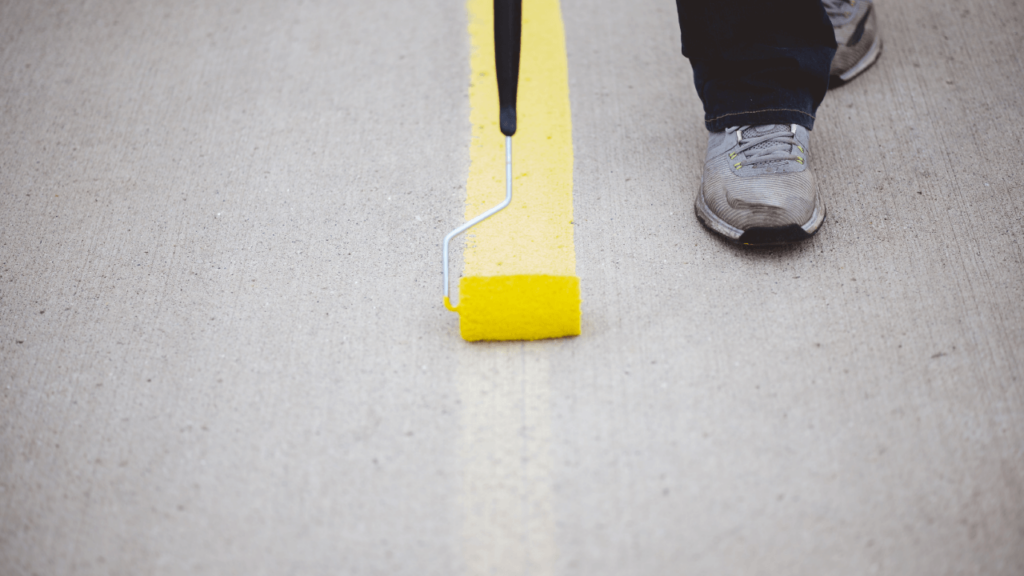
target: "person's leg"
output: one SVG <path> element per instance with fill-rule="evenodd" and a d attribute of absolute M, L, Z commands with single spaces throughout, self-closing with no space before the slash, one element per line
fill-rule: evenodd
<path fill-rule="evenodd" d="M 820 0 L 732 0 L 728 2 L 701 0 L 677 0 L 683 54 L 691 61 L 696 89 L 704 105 L 706 127 L 713 132 L 740 125 L 797 124 L 809 129 L 813 127 L 814 115 L 828 88 L 830 64 L 837 48 L 833 28 Z"/>
<path fill-rule="evenodd" d="M 712 2 L 705 0 L 677 0 L 684 55 L 691 61 L 696 89 L 704 104 L 705 123 L 710 133 L 701 187 L 695 201 L 696 217 L 708 228 L 731 241 L 746 244 L 777 244 L 802 240 L 814 234 L 825 219 L 825 205 L 810 167 L 809 130 L 813 127 L 815 113 L 828 88 L 830 65 L 837 46 L 833 29 L 820 0 L 733 0 L 729 2 Z"/>

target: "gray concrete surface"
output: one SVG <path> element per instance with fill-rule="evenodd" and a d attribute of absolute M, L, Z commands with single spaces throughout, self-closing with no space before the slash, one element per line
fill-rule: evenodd
<path fill-rule="evenodd" d="M 813 138 L 815 162 L 831 211 L 819 236 L 788 249 L 739 250 L 709 236 L 691 214 L 706 139 L 670 1 L 602 2 L 564 0 L 574 126 L 577 265 L 584 296 L 583 337 L 539 343 L 467 345 L 458 338 L 456 317 L 440 307 L 439 242 L 461 217 L 468 152 L 468 42 L 462 2 L 90 1 L 0 3 L 0 574 L 780 574 L 1024 574 L 1024 258 L 1021 217 L 1024 8 L 1019 1 L 878 0 L 885 50 L 877 66 L 825 100 Z"/>

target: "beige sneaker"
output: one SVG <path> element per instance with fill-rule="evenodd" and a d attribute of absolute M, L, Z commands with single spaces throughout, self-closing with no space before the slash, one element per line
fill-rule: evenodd
<path fill-rule="evenodd" d="M 847 82 L 871 66 L 877 59 L 881 52 L 882 45 L 877 25 L 876 16 L 872 0 L 821 0 L 833 26 L 838 48 L 831 64 L 830 75 L 830 86 L 838 86 Z"/>
<path fill-rule="evenodd" d="M 754 245 L 784 244 L 808 238 L 818 230 L 825 218 L 825 207 L 813 173 L 810 169 L 809 132 L 800 125 L 737 126 L 710 134 L 701 187 L 695 202 L 696 217 L 708 228 L 733 242 Z"/>

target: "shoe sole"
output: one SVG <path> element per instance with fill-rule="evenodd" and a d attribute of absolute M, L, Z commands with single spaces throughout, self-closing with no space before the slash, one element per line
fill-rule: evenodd
<path fill-rule="evenodd" d="M 816 193 L 815 208 L 808 222 L 802 225 L 793 224 L 780 227 L 754 227 L 747 230 L 738 229 L 727 223 L 712 212 L 706 203 L 702 183 L 699 193 L 695 201 L 695 213 L 698 220 L 707 228 L 733 243 L 738 244 L 756 246 L 765 246 L 789 244 L 808 239 L 819 230 L 826 216 L 826 209 L 820 193 Z"/>
<path fill-rule="evenodd" d="M 876 62 L 882 51 L 882 45 L 881 36 L 876 36 L 871 46 L 866 54 L 851 68 L 842 74 L 834 76 L 830 76 L 829 88 L 842 86 L 866 70 Z"/>

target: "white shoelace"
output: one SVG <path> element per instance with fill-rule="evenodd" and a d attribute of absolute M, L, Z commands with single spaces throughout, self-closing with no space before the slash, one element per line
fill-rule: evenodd
<path fill-rule="evenodd" d="M 751 125 L 726 128 L 726 134 L 731 135 L 741 130 L 740 147 L 730 157 L 734 159 L 742 153 L 744 158 L 737 163 L 739 167 L 751 166 L 770 162 L 785 161 L 794 161 L 803 162 L 803 158 L 792 152 L 794 147 L 800 148 L 800 144 L 795 139 L 795 133 L 787 129 L 748 138 L 741 133 L 751 130 Z M 769 142 L 767 146 L 762 145 Z"/>

